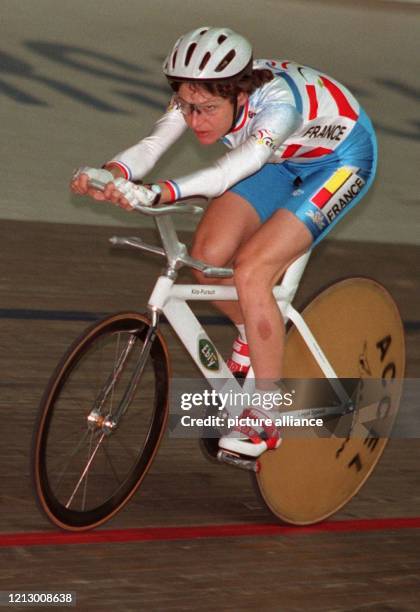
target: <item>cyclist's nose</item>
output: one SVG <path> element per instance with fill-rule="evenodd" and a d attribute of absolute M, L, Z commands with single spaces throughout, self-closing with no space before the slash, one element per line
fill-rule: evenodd
<path fill-rule="evenodd" d="M 203 116 L 201 112 L 200 112 L 195 109 L 193 109 L 190 114 L 190 124 L 193 130 L 194 129 L 195 129 L 201 125 L 203 120 Z"/>

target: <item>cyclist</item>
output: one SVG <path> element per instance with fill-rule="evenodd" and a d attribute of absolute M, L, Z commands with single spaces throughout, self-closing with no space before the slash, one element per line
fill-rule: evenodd
<path fill-rule="evenodd" d="M 246 374 L 251 356 L 257 382 L 280 380 L 284 340 L 284 324 L 271 290 L 292 262 L 323 239 L 334 226 L 366 193 L 374 178 L 376 167 L 376 139 L 370 120 L 355 98 L 346 87 L 320 71 L 288 60 L 253 60 L 251 45 L 245 38 L 227 28 L 201 27 L 180 37 L 164 62 L 163 70 L 174 93 L 167 111 L 156 123 L 150 135 L 106 163 L 102 169 L 81 168 L 74 175 L 70 188 L 77 194 L 88 194 L 97 200 L 107 200 L 129 210 L 137 203 L 151 206 L 193 196 L 202 196 L 211 200 L 195 234 L 192 255 L 216 266 L 232 266 L 240 303 L 220 302 L 216 305 L 237 325 L 239 333 L 229 365 L 232 371 Z M 221 140 L 230 150 L 208 168 L 177 178 L 146 185 L 132 184 L 149 173 L 158 159 L 188 128 L 192 129 L 201 145 L 209 145 Z M 222 448 L 255 457 L 280 443 L 279 433 L 274 426 L 238 428 L 219 442 Z M 89 176 L 109 181 L 104 193 L 88 187 Z M 218 283 L 231 284 L 229 279 L 214 279 Z M 199 281 L 208 282 L 197 272 Z"/>

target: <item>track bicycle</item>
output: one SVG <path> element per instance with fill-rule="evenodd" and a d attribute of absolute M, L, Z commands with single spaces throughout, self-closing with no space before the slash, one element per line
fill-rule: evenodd
<path fill-rule="evenodd" d="M 108 316 L 89 327 L 72 345 L 57 365 L 43 396 L 34 432 L 32 454 L 32 472 L 37 501 L 48 518 L 60 528 L 73 531 L 92 529 L 106 522 L 125 506 L 139 488 L 153 461 L 166 428 L 169 408 L 170 362 L 166 343 L 159 329 L 161 315 L 165 316 L 206 381 L 219 391 L 227 388 L 241 392 L 242 387 L 230 371 L 223 358 L 187 303 L 194 300 L 237 300 L 235 286 L 176 284 L 178 271 L 185 266 L 199 270 L 207 277 L 232 277 L 233 269 L 210 266 L 189 256 L 186 246 L 179 241 L 172 219 L 172 214 L 199 213 L 203 210 L 189 202 L 150 207 L 137 206 L 139 212 L 153 217 L 163 246 L 150 245 L 135 237 L 110 239 L 112 243 L 150 252 L 167 258 L 166 271 L 159 276 L 148 301 L 147 313 L 121 312 Z M 366 425 L 385 413 L 397 414 L 401 391 L 393 382 L 403 379 L 405 364 L 405 348 L 403 327 L 397 307 L 385 288 L 371 279 L 357 277 L 341 280 L 317 294 L 301 313 L 291 305 L 310 254 L 306 253 L 291 265 L 273 293 L 288 325 L 284 362 L 284 377 L 295 381 L 303 404 L 297 407 L 299 414 L 322 414 L 334 424 L 343 417 L 351 422 L 347 433 L 325 437 L 307 435 L 286 438 L 278 449 L 265 452 L 257 461 L 218 451 L 218 460 L 248 470 L 264 503 L 276 517 L 291 524 L 304 525 L 321 521 L 345 505 L 358 491 L 372 472 L 390 437 Z M 368 403 L 365 425 L 357 421 L 357 401 L 345 381 L 379 380 L 381 396 Z M 326 408 L 313 408 L 313 387 L 308 382 L 323 378 L 334 399 Z"/>

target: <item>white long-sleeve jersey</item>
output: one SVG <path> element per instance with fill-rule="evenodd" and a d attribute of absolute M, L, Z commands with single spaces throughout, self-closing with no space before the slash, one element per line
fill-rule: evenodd
<path fill-rule="evenodd" d="M 255 60 L 254 69 L 270 69 L 275 78 L 257 89 L 249 98 L 234 127 L 222 140 L 230 150 L 209 167 L 167 182 L 176 199 L 197 195 L 209 198 L 219 196 L 236 183 L 259 170 L 264 164 L 289 162 L 310 163 L 333 152 L 349 135 L 358 119 L 360 108 L 356 99 L 343 85 L 316 70 L 290 61 L 278 60 Z M 156 123 L 150 135 L 128 149 L 115 156 L 111 161 L 118 164 L 128 179 L 137 180 L 148 174 L 163 153 L 183 134 L 187 126 L 181 111 L 175 106 L 170 106 L 168 110 Z"/>

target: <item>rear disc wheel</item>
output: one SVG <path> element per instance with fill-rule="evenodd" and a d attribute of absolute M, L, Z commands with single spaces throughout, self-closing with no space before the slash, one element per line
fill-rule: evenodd
<path fill-rule="evenodd" d="M 395 417 L 399 406 L 401 386 L 393 383 L 403 378 L 405 367 L 405 348 L 403 324 L 394 301 L 384 287 L 372 280 L 365 278 L 350 278 L 336 283 L 316 296 L 301 314 L 340 379 L 379 379 L 378 389 L 383 386 L 383 397 L 378 397 L 378 410 L 386 406 Z M 316 436 L 301 438 L 288 436 L 277 450 L 264 453 L 260 458 L 261 470 L 255 478 L 261 498 L 275 516 L 288 523 L 299 525 L 317 523 L 339 510 L 356 494 L 369 477 L 385 448 L 389 438 L 375 436 L 374 431 L 365 430 L 363 434 L 352 436 L 348 439 L 341 437 L 320 438 Z M 324 377 L 295 326 L 291 326 L 286 338 L 284 379 L 301 379 L 296 396 L 304 394 L 308 379 Z"/>

